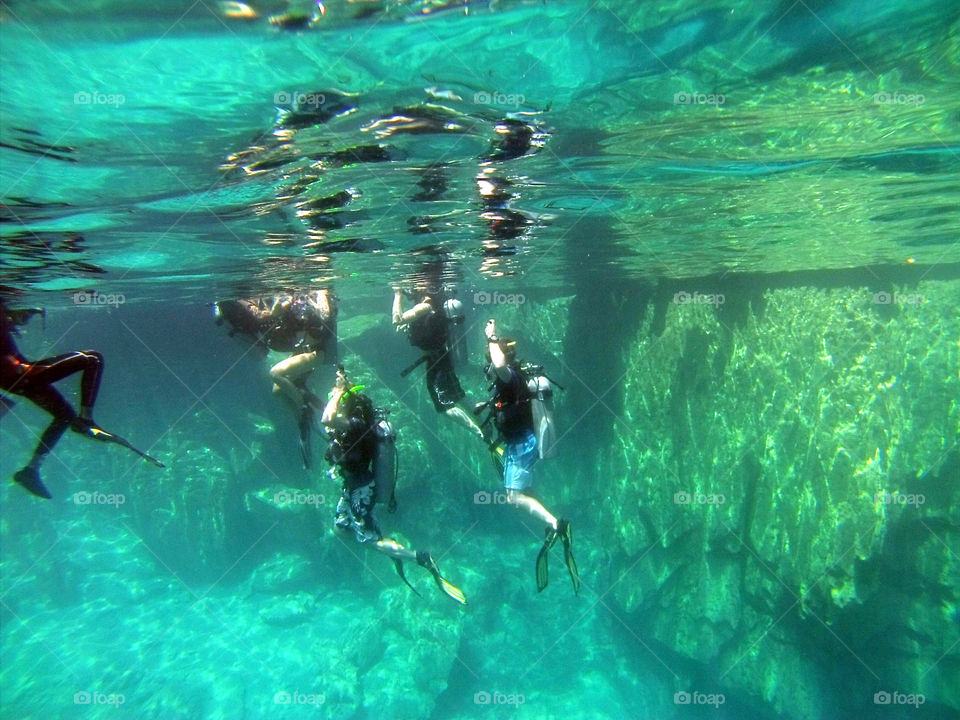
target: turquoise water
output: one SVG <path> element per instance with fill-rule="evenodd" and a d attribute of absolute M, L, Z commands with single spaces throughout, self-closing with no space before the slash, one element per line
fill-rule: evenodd
<path fill-rule="evenodd" d="M 95 347 L 107 358 L 96 418 L 167 464 L 160 471 L 117 449 L 66 436 L 43 468 L 53 501 L 36 500 L 11 482 L 0 487 L 0 715 L 12 718 L 685 718 L 950 718 L 960 716 L 960 457 L 960 242 L 960 14 L 954 3 L 675 3 L 499 2 L 481 3 L 329 2 L 310 28 L 282 32 L 268 18 L 285 13 L 285 2 L 254 4 L 242 18 L 239 4 L 106 2 L 0 5 L 0 249 L 3 295 L 13 307 L 45 306 L 17 340 L 29 359 Z M 214 301 L 304 287 L 329 287 L 339 298 L 340 358 L 399 427 L 400 510 L 381 514 L 384 532 L 415 548 L 429 548 L 470 603 L 457 607 L 411 562 L 406 574 L 422 597 L 405 588 L 387 559 L 332 534 L 336 484 L 328 478 L 318 439 L 312 471 L 300 467 L 291 412 L 271 391 L 266 358 L 213 322 Z M 543 525 L 503 504 L 476 501 L 500 486 L 485 448 L 435 413 L 418 370 L 399 376 L 417 355 L 389 325 L 391 286 L 437 274 L 456 284 L 466 305 L 472 364 L 459 375 L 471 402 L 486 398 L 480 328 L 489 316 L 557 381 L 558 456 L 537 465 L 536 494 L 558 516 L 571 518 L 584 589 L 575 597 L 556 546 L 548 588 L 538 595 L 533 573 Z M 47 416 L 23 400 L 0 421 L 0 475 L 10 477 L 28 458 Z M 308 493 L 316 503 L 278 507 L 275 494 Z M 334 383 L 327 366 L 310 379 L 318 395 Z M 528 136 L 517 151 L 503 142 L 509 128 Z M 59 384 L 72 399 L 75 378 Z"/>

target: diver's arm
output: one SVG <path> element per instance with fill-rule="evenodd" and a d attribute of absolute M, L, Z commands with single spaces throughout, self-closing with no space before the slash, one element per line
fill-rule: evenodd
<path fill-rule="evenodd" d="M 399 288 L 395 290 L 392 311 L 392 323 L 396 325 L 401 323 L 403 314 L 402 305 L 402 292 Z"/>
<path fill-rule="evenodd" d="M 432 309 L 430 303 L 425 301 L 414 306 L 409 310 L 400 316 L 400 322 L 405 323 L 409 323 L 418 318 L 429 313 Z"/>
<path fill-rule="evenodd" d="M 324 288 L 317 291 L 314 297 L 309 298 L 311 303 L 320 314 L 322 318 L 327 319 L 331 318 L 331 305 L 327 289 Z"/>
<path fill-rule="evenodd" d="M 337 420 L 338 406 L 340 400 L 350 387 L 350 384 L 341 368 L 337 373 L 337 380 L 322 414 L 321 421 L 324 425 L 331 426 L 335 424 Z"/>
<path fill-rule="evenodd" d="M 509 382 L 512 377 L 505 355 L 499 344 L 499 339 L 496 333 L 495 321 L 491 318 L 485 327 L 485 333 L 487 340 L 487 347 L 491 362 L 496 373 L 499 379 L 504 382 Z"/>

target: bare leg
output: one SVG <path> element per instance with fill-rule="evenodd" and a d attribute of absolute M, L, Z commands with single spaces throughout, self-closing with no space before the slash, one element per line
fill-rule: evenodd
<path fill-rule="evenodd" d="M 310 373 L 322 360 L 321 354 L 317 351 L 297 354 L 278 363 L 271 368 L 270 374 L 275 384 L 275 391 L 279 390 L 297 410 L 303 406 L 305 400 L 303 391 L 295 385 L 295 381 Z"/>
<path fill-rule="evenodd" d="M 552 528 L 557 530 L 557 518 L 550 513 L 539 501 L 530 496 L 524 494 L 518 490 L 508 489 L 508 503 L 512 504 L 522 509 L 526 510 L 536 517 L 544 522 Z"/>
<path fill-rule="evenodd" d="M 416 560 L 417 556 L 416 552 L 405 547 L 392 538 L 383 538 L 371 547 L 386 554 L 392 558 L 400 560 Z"/>
<path fill-rule="evenodd" d="M 455 405 L 447 409 L 444 414 L 455 422 L 463 426 L 482 439 L 485 439 L 480 428 L 468 414 L 465 410 L 460 407 Z"/>

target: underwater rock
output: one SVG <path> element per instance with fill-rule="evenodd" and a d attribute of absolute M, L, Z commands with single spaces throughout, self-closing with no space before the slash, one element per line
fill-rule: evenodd
<path fill-rule="evenodd" d="M 251 593 L 259 593 L 271 595 L 287 594 L 303 590 L 308 590 L 315 581 L 315 577 L 311 569 L 309 558 L 301 554 L 290 552 L 279 552 L 269 559 L 262 563 L 251 573 L 250 582 Z"/>
<path fill-rule="evenodd" d="M 956 298 L 960 293 L 959 282 L 922 282 L 907 295 L 924 297 L 924 304 L 879 305 L 869 288 L 772 288 L 753 299 L 731 288 L 723 304 L 662 302 L 648 305 L 642 329 L 624 360 L 623 413 L 613 422 L 618 452 L 587 453 L 566 484 L 581 512 L 595 508 L 591 521 L 611 530 L 604 548 L 615 566 L 630 567 L 644 554 L 630 581 L 618 582 L 611 593 L 619 612 L 645 619 L 637 635 L 677 653 L 677 663 L 691 662 L 723 678 L 722 691 L 732 697 L 761 698 L 785 718 L 816 718 L 832 706 L 857 714 L 872 709 L 876 678 L 903 692 L 929 692 L 928 698 L 957 709 L 957 698 L 936 690 L 957 685 L 957 668 L 938 661 L 960 637 L 956 616 L 960 579 L 943 548 L 955 546 L 960 526 L 955 444 L 960 423 Z M 603 504 L 590 501 L 598 478 L 609 478 Z M 577 552 L 582 572 L 600 552 L 584 547 Z M 839 667 L 849 687 L 831 691 Z M 662 333 L 654 331 L 658 311 L 662 314 Z"/>
<path fill-rule="evenodd" d="M 260 608 L 259 617 L 266 624 L 279 627 L 293 627 L 309 621 L 316 608 L 316 601 L 311 593 L 302 591 L 291 596 L 277 599 Z"/>

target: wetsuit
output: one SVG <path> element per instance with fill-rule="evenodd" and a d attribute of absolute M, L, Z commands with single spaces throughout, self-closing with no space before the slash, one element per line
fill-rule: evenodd
<path fill-rule="evenodd" d="M 446 317 L 434 307 L 430 312 L 410 322 L 409 337 L 411 344 L 426 352 L 426 379 L 427 387 L 437 411 L 445 412 L 466 396 L 456 375 L 452 358 L 447 347 L 448 339 L 448 326 Z"/>
<path fill-rule="evenodd" d="M 26 397 L 54 417 L 44 432 L 34 454 L 35 461 L 50 452 L 70 425 L 80 432 L 84 432 L 92 423 L 91 414 L 97 397 L 103 369 L 103 357 L 100 353 L 90 350 L 70 352 L 51 358 L 30 362 L 20 353 L 13 338 L 14 324 L 5 309 L 0 316 L 0 387 L 3 391 Z M 84 422 L 78 423 L 78 416 L 75 410 L 52 384 L 76 372 L 81 372 L 81 411 Z"/>

